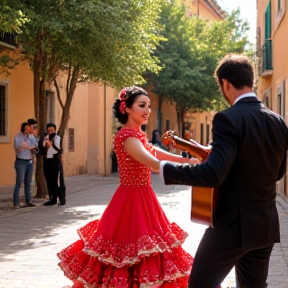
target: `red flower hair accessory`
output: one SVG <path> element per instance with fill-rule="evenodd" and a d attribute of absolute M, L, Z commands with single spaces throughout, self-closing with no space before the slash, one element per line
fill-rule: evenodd
<path fill-rule="evenodd" d="M 122 114 L 125 114 L 126 110 L 125 112 L 126 106 L 126 102 L 124 98 L 123 101 L 122 99 L 120 105 L 119 109 Z"/>
<path fill-rule="evenodd" d="M 126 99 L 125 95 L 126 97 L 127 90 L 126 89 L 122 89 L 119 93 L 119 95 L 118 96 L 121 101 L 126 100 L 125 97 Z"/>

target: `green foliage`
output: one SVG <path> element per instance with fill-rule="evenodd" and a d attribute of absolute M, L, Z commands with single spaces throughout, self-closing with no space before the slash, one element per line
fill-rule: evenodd
<path fill-rule="evenodd" d="M 0 3 L 0 35 L 5 33 L 6 32 L 12 33 L 15 32 L 20 33 L 21 31 L 21 26 L 28 20 L 25 16 L 21 9 L 21 5 L 19 1 L 15 0 L 1 0 Z"/>
<path fill-rule="evenodd" d="M 12 57 L 8 54 L 1 55 L 0 53 L 0 75 L 3 74 L 10 75 L 10 71 L 16 66 L 19 64 L 21 58 L 17 57 L 18 58 Z"/>
<path fill-rule="evenodd" d="M 160 23 L 164 27 L 163 36 L 166 38 L 157 49 L 155 54 L 159 59 L 163 69 L 158 75 L 147 75 L 149 81 L 153 82 L 154 88 L 154 92 L 162 96 L 172 103 L 176 103 L 176 110 L 180 117 L 180 121 L 185 111 L 198 109 L 205 110 L 223 108 L 223 98 L 220 94 L 214 76 L 214 72 L 218 62 L 222 57 L 228 53 L 243 53 L 246 45 L 248 43 L 246 33 L 249 28 L 247 22 L 239 18 L 239 10 L 234 11 L 222 21 L 209 22 L 200 18 L 192 17 L 188 19 L 185 16 L 185 9 L 176 5 L 172 2 L 164 6 L 161 13 Z"/>
<path fill-rule="evenodd" d="M 41 0 L 24 0 L 25 10 L 30 20 L 23 28 L 23 32 L 19 37 L 27 56 L 33 60 L 34 55 L 40 52 L 46 57 L 46 64 L 41 68 L 44 79 L 48 81 L 56 74 L 59 69 L 68 69 L 72 67 L 80 71 L 79 81 L 100 81 L 112 85 L 121 86 L 143 82 L 142 73 L 147 70 L 154 72 L 158 70 L 157 60 L 152 53 L 161 38 L 158 36 L 157 17 L 160 7 L 161 0 L 145 0 L 145 2 L 138 0 L 119 1 L 95 0 Z"/>

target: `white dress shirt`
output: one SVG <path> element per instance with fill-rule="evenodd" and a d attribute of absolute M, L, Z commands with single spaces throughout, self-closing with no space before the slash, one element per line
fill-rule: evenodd
<path fill-rule="evenodd" d="M 53 155 L 58 153 L 58 151 L 54 149 L 52 145 L 48 148 L 46 158 L 54 158 L 54 156 Z M 54 135 L 56 136 L 52 139 L 55 146 L 59 149 L 60 149 L 60 145 L 61 137 L 57 135 Z M 43 141 L 43 145 L 45 148 L 46 144 L 46 136 Z"/>
<path fill-rule="evenodd" d="M 249 92 L 244 94 L 243 94 L 238 97 L 234 102 L 233 105 L 234 105 L 240 100 L 244 98 L 251 97 L 256 97 L 257 99 L 257 95 L 253 92 Z"/>

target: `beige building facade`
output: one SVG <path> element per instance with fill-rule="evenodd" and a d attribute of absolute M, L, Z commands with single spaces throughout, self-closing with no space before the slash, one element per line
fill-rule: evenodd
<path fill-rule="evenodd" d="M 111 154 L 113 138 L 113 131 L 115 131 L 115 122 L 113 115 L 112 107 L 117 94 L 116 90 L 106 86 L 97 84 L 90 83 L 88 84 L 78 84 L 75 93 L 72 103 L 69 122 L 65 130 L 65 135 L 63 141 L 63 146 L 64 154 L 63 158 L 65 177 L 84 173 L 109 175 L 111 171 Z M 11 75 L 0 74 L 0 106 L 1 110 L 0 123 L 0 186 L 14 185 L 16 176 L 14 166 L 15 157 L 14 146 L 14 137 L 20 130 L 21 123 L 26 121 L 30 118 L 35 118 L 34 109 L 33 78 L 33 74 L 27 62 L 22 62 L 16 68 L 11 71 Z M 50 86 L 46 92 L 48 109 L 47 118 L 47 122 L 53 122 L 59 127 L 62 114 L 62 110 L 59 103 L 53 86 Z M 65 74 L 58 76 L 61 97 L 64 102 L 65 99 Z M 4 48 L 6 43 L 2 43 Z"/>
<path fill-rule="evenodd" d="M 288 103 L 287 99 L 288 91 L 288 56 L 286 49 L 288 42 L 287 34 L 288 26 L 288 15 L 287 11 L 288 5 L 288 0 L 257 0 L 257 55 L 259 59 L 257 70 L 257 92 L 258 96 L 266 106 L 283 117 L 287 125 L 288 121 Z M 277 185 L 277 191 L 288 196 L 288 189 L 287 185 L 288 175 L 286 171 L 286 175 Z"/>

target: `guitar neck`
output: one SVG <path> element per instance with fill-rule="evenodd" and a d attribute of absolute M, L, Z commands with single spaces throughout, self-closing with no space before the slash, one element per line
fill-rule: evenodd
<path fill-rule="evenodd" d="M 188 152 L 193 156 L 197 158 L 202 162 L 206 160 L 210 153 L 212 149 L 212 147 L 208 146 L 207 147 L 205 146 L 200 145 L 200 144 L 192 139 L 191 139 L 188 141 L 178 137 L 179 136 L 175 136 L 174 135 L 173 140 L 175 144 L 175 147 L 187 152 Z"/>

